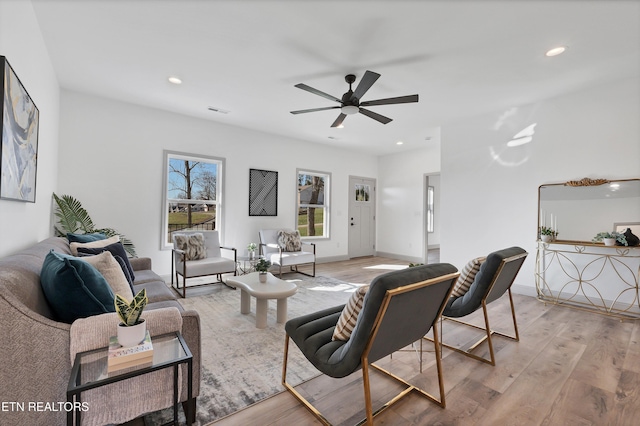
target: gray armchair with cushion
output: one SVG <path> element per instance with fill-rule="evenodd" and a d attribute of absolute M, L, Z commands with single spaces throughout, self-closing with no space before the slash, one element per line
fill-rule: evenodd
<path fill-rule="evenodd" d="M 369 366 L 399 381 L 408 387 L 401 395 L 415 392 L 444 408 L 445 402 L 437 328 L 434 328 L 436 362 L 438 372 L 440 400 L 374 364 L 374 362 L 419 340 L 430 330 L 440 317 L 452 288 L 459 274 L 454 266 L 447 264 L 433 264 L 396 271 L 378 276 L 371 283 L 365 295 L 351 335 L 345 340 L 333 340 L 334 332 L 340 321 L 344 305 L 317 312 L 289 320 L 285 325 L 286 334 L 282 384 L 324 424 L 331 424 L 297 390 L 286 381 L 287 362 L 289 339 L 293 340 L 308 360 L 321 372 L 331 377 L 342 378 L 362 368 L 367 423 L 371 424 L 374 418 L 369 385 Z M 397 397 L 385 405 L 383 410 L 401 398 Z"/>
<path fill-rule="evenodd" d="M 448 320 L 482 330 L 486 333 L 482 338 L 465 350 L 442 342 L 443 346 L 483 362 L 495 365 L 495 356 L 491 335 L 496 334 L 519 342 L 519 337 L 514 306 L 511 291 L 511 287 L 522 265 L 528 254 L 525 250 L 519 247 L 513 247 L 490 253 L 481 265 L 466 293 L 456 296 L 452 295 L 447 303 L 442 316 L 443 321 Z M 508 293 L 515 335 L 511 336 L 491 329 L 488 314 L 487 305 L 503 296 Z M 485 327 L 481 327 L 458 319 L 474 312 L 482 307 Z M 488 344 L 490 357 L 486 358 L 472 353 L 485 340 Z"/>
<path fill-rule="evenodd" d="M 189 231 L 173 232 L 172 239 L 174 245 L 172 259 L 171 285 L 180 295 L 180 289 L 182 289 L 182 298 L 186 297 L 186 279 L 191 278 L 213 275 L 217 276 L 217 283 L 223 283 L 221 274 L 228 273 L 236 274 L 237 249 L 220 246 L 218 231 L 208 231 Z M 224 257 L 221 250 L 225 250 L 229 257 Z M 180 285 L 179 275 L 182 276 L 182 287 Z"/>
<path fill-rule="evenodd" d="M 309 276 L 315 277 L 316 248 L 314 243 L 301 241 L 299 232 L 288 229 L 264 229 L 259 231 L 260 244 L 259 249 L 260 255 L 265 257 L 273 265 L 279 267 L 279 276 L 282 277 L 282 267 L 288 267 L 293 271 Z M 310 274 L 297 270 L 300 265 L 310 265 L 313 271 Z"/>

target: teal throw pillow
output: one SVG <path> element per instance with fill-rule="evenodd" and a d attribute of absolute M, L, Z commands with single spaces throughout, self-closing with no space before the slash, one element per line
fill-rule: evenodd
<path fill-rule="evenodd" d="M 106 239 L 108 237 L 104 234 L 100 233 L 80 234 L 72 233 L 67 233 L 67 238 L 70 243 L 74 242 L 81 243 L 85 243 L 97 241 Z"/>
<path fill-rule="evenodd" d="M 114 301 L 114 295 L 109 285 L 103 276 L 93 265 L 74 257 L 51 250 L 45 258 L 40 275 L 40 281 L 45 296 L 58 320 L 69 324 L 78 319 L 109 312 L 115 312 Z"/>

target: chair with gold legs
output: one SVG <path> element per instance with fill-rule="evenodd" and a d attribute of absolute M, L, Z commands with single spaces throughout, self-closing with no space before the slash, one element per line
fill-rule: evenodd
<path fill-rule="evenodd" d="M 450 297 L 443 312 L 440 327 L 442 334 L 442 322 L 451 321 L 485 331 L 485 333 L 479 340 L 466 349 L 444 343 L 444 336 L 441 336 L 443 346 L 472 358 L 495 366 L 495 356 L 492 335 L 499 335 L 519 342 L 519 337 L 511 287 L 528 253 L 520 247 L 512 247 L 489 254 L 476 275 L 467 292 L 463 295 Z M 490 326 L 487 305 L 503 296 L 508 293 L 515 335 L 510 335 L 493 330 Z M 482 307 L 484 318 L 484 327 L 469 323 L 458 319 L 474 312 Z M 489 358 L 473 353 L 485 340 L 488 344 Z"/>
<path fill-rule="evenodd" d="M 296 398 L 323 424 L 330 425 L 329 421 L 286 380 L 289 339 L 293 340 L 307 359 L 322 373 L 334 378 L 345 377 L 362 368 L 366 418 L 359 423 L 373 425 L 373 418 L 413 391 L 444 408 L 445 400 L 438 333 L 435 327 L 459 273 L 453 265 L 443 263 L 409 268 L 380 275 L 372 281 L 361 305 L 361 309 L 348 340 L 333 340 L 334 331 L 343 312 L 344 305 L 331 308 L 289 320 L 285 325 L 286 330 L 282 382 L 286 389 Z M 372 363 L 421 339 L 432 327 L 434 331 L 434 342 L 440 399 Z M 374 412 L 371 400 L 369 370 L 370 366 L 406 386 L 404 390 Z"/>

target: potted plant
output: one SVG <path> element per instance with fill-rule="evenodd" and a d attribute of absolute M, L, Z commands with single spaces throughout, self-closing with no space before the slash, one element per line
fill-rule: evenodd
<path fill-rule="evenodd" d="M 140 317 L 148 301 L 145 288 L 136 294 L 131 302 L 128 301 L 118 294 L 115 297 L 114 303 L 117 314 L 121 321 L 117 329 L 117 334 L 118 342 L 121 346 L 126 347 L 134 346 L 140 343 L 145 338 L 146 332 L 146 327 L 145 320 Z"/>
<path fill-rule="evenodd" d="M 255 269 L 259 274 L 259 281 L 263 283 L 266 282 L 267 278 L 267 272 L 270 266 L 271 266 L 271 262 L 263 258 L 262 258 L 256 263 L 255 268 Z"/>
<path fill-rule="evenodd" d="M 607 246 L 613 246 L 617 242 L 621 245 L 628 246 L 625 235 L 617 232 L 599 232 L 591 241 L 598 242 L 603 242 Z"/>
<path fill-rule="evenodd" d="M 251 260 L 253 260 L 255 257 L 255 252 L 257 248 L 257 246 L 255 243 L 251 242 L 252 243 L 249 243 L 247 247 L 249 258 Z"/>
<path fill-rule="evenodd" d="M 559 233 L 552 228 L 544 226 L 539 227 L 540 239 L 544 242 L 549 242 L 555 239 L 558 234 Z"/>

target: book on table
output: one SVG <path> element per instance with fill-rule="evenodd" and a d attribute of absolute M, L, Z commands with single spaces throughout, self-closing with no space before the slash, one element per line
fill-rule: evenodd
<path fill-rule="evenodd" d="M 108 372 L 141 364 L 151 363 L 153 356 L 153 348 L 149 331 L 147 330 L 145 338 L 140 344 L 130 347 L 123 347 L 119 344 L 116 336 L 112 336 L 110 339 L 108 351 Z"/>

